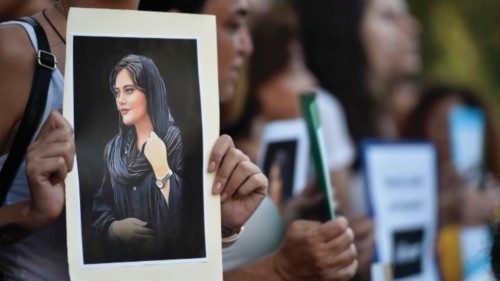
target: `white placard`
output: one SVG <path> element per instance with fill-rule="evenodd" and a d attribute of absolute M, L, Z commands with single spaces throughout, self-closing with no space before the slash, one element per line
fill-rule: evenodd
<path fill-rule="evenodd" d="M 270 181 L 270 194 L 274 201 L 272 187 L 276 186 L 282 190 L 274 193 L 279 197 L 279 201 L 285 201 L 292 196 L 300 193 L 307 183 L 309 156 L 309 143 L 306 126 L 303 118 L 298 119 L 275 121 L 267 123 L 264 128 L 261 139 L 260 150 L 258 154 L 257 161 L 258 165 L 264 172 Z M 273 184 L 276 180 L 277 184 Z"/>
<path fill-rule="evenodd" d="M 220 209 L 220 199 L 211 193 L 214 176 L 206 173 L 209 154 L 219 134 L 219 115 L 215 16 L 96 9 L 73 9 L 69 11 L 67 30 L 66 68 L 64 102 L 64 116 L 74 126 L 77 151 L 75 166 L 66 181 L 66 207 L 68 255 L 71 280 L 222 280 Z M 151 250 L 146 254 L 136 251 L 145 245 L 119 244 L 107 244 L 104 250 L 97 243 L 95 224 L 107 224 L 94 218 L 96 190 L 112 193 L 118 189 L 118 178 L 112 178 L 110 186 L 93 183 L 111 181 L 105 176 L 108 165 L 104 145 L 127 128 L 124 117 L 127 112 L 118 112 L 118 98 L 113 97 L 110 72 L 120 59 L 130 54 L 146 57 L 136 72 L 142 72 L 152 68 L 150 62 L 156 65 L 161 77 L 166 85 L 167 106 L 172 118 L 167 115 L 168 126 L 177 126 L 182 137 L 182 156 L 177 171 L 171 167 L 182 188 L 175 189 L 170 177 L 170 193 L 154 192 L 154 187 L 146 186 L 146 190 L 157 199 L 146 198 L 155 203 L 174 194 L 180 198 L 189 197 L 192 201 L 183 199 L 183 206 L 177 214 L 185 219 L 181 223 L 184 239 L 178 239 L 178 245 L 197 244 L 191 248 L 180 246 L 179 253 L 172 256 L 157 256 L 159 251 Z M 126 203 L 127 207 L 111 206 L 110 211 L 117 219 L 136 215 L 122 214 L 132 210 L 142 220 L 141 214 L 162 215 L 165 208 L 144 210 L 141 204 Z M 129 188 L 120 194 L 130 201 L 144 202 L 145 196 L 132 195 L 134 191 L 145 187 L 122 184 Z M 174 248 L 170 234 L 159 235 L 154 222 L 148 221 L 146 226 L 155 231 L 155 239 L 160 235 L 164 248 Z M 144 92 L 149 90 L 140 86 L 149 83 L 141 80 L 135 88 Z M 148 102 L 148 113 L 152 119 L 151 107 L 157 108 L 157 104 Z M 110 235 L 109 228 L 103 228 L 102 236 Z M 142 165 L 130 170 L 141 174 Z M 169 135 L 165 133 L 161 138 L 168 144 Z M 115 194 L 109 202 L 119 202 Z M 169 207 L 174 208 L 176 202 L 169 202 Z M 180 149 L 174 141 L 173 150 Z M 153 119 L 154 131 L 158 128 Z M 169 228 L 161 228 L 166 234 Z M 160 247 L 160 243 L 148 246 Z M 130 206 L 140 206 L 137 210 Z M 120 153 L 127 154 L 126 149 Z"/>
<path fill-rule="evenodd" d="M 416 143 L 394 142 L 389 143 L 377 142 L 368 142 L 363 145 L 363 159 L 365 179 L 370 212 L 373 216 L 375 228 L 375 243 L 376 261 L 393 264 L 393 274 L 394 280 L 439 280 L 436 268 L 434 248 L 434 243 L 436 235 L 437 215 L 436 205 L 437 195 L 436 156 L 434 147 L 427 143 Z"/>

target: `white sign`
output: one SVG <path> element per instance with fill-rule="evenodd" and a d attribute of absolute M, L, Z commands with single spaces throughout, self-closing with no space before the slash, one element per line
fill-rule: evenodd
<path fill-rule="evenodd" d="M 403 142 L 379 143 L 372 142 L 363 144 L 363 153 L 365 180 L 370 212 L 373 216 L 375 228 L 375 253 L 377 262 L 393 264 L 393 274 L 394 280 L 439 280 L 436 268 L 434 248 L 434 243 L 436 235 L 437 215 L 436 201 L 437 195 L 436 154 L 433 146 L 427 143 L 407 143 Z"/>

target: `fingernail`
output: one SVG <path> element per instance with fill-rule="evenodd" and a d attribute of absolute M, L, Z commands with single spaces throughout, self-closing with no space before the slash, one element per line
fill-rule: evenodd
<path fill-rule="evenodd" d="M 227 198 L 227 193 L 223 193 L 221 196 L 221 202 L 224 202 Z"/>
<path fill-rule="evenodd" d="M 208 172 L 213 172 L 215 171 L 216 165 L 215 161 L 212 161 L 209 163 Z"/>
<path fill-rule="evenodd" d="M 219 194 L 222 190 L 222 184 L 219 182 L 217 182 L 214 187 L 214 191 L 213 189 L 214 194 Z"/>

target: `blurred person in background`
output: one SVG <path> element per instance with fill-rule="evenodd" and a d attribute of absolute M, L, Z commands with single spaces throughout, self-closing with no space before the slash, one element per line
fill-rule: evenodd
<path fill-rule="evenodd" d="M 0 3 L 0 21 L 15 19 L 25 16 L 34 14 L 45 9 L 49 8 L 54 5 L 55 0 L 2 0 Z"/>
<path fill-rule="evenodd" d="M 477 226 L 486 224 L 492 220 L 499 219 L 495 216 L 500 205 L 500 187 L 499 183 L 500 175 L 500 141 L 498 112 L 493 107 L 493 103 L 486 103 L 475 93 L 469 89 L 446 85 L 438 85 L 425 90 L 421 99 L 415 109 L 408 118 L 405 136 L 412 138 L 425 138 L 436 145 L 438 160 L 439 186 L 439 200 L 438 208 L 441 233 L 438 242 L 441 271 L 444 280 L 455 280 L 460 278 L 460 262 L 454 239 L 454 225 L 463 226 Z M 476 186 L 458 173 L 452 162 L 452 155 L 450 135 L 450 113 L 459 106 L 468 106 L 480 109 L 485 114 L 485 141 L 484 162 L 482 171 L 484 179 L 481 186 Z"/>
<path fill-rule="evenodd" d="M 334 97 L 318 87 L 317 81 L 305 64 L 300 40 L 298 22 L 294 12 L 288 5 L 278 5 L 270 11 L 262 15 L 255 21 L 252 32 L 252 37 L 254 41 L 254 52 L 250 60 L 249 75 L 249 88 L 245 114 L 241 116 L 240 122 L 232 128 L 237 144 L 251 156 L 256 157 L 260 144 L 262 130 L 265 123 L 280 120 L 292 119 L 301 117 L 299 94 L 315 91 L 318 99 L 317 103 L 324 132 L 324 142 L 326 146 L 327 161 L 331 174 L 332 184 L 338 197 L 346 196 L 348 182 L 349 168 L 354 159 L 354 149 L 349 136 L 343 110 Z M 300 196 L 294 200 L 303 201 L 300 205 L 313 207 L 314 202 L 319 203 L 315 194 L 311 192 L 309 197 Z M 301 213 L 293 201 L 287 208 L 296 213 L 293 217 L 287 212 L 285 221 L 294 221 Z M 340 213 L 345 212 L 341 206 L 337 206 Z"/>
<path fill-rule="evenodd" d="M 356 251 L 353 241 L 354 237 L 352 231 L 348 226 L 347 220 L 340 218 L 324 223 L 309 221 L 295 221 L 289 226 L 284 235 L 280 216 L 271 200 L 267 197 L 247 224 L 245 231 L 236 243 L 223 251 L 225 273 L 224 280 L 349 280 L 357 271 Z M 247 24 L 248 8 L 246 0 L 200 0 L 187 2 L 183 1 L 148 1 L 142 0 L 140 9 L 160 11 L 176 10 L 182 12 L 210 14 L 216 15 L 218 48 L 219 80 L 221 95 L 228 92 L 234 94 L 237 76 L 235 70 L 241 70 L 242 62 L 252 51 L 252 43 L 250 38 Z M 229 77 L 233 87 L 225 87 Z M 221 97 L 221 104 L 231 99 Z"/>
<path fill-rule="evenodd" d="M 498 184 L 500 177 L 500 140 L 498 114 L 492 103 L 487 105 L 477 94 L 467 88 L 445 85 L 438 85 L 427 89 L 423 92 L 422 97 L 415 109 L 408 118 L 405 136 L 412 138 L 422 138 L 427 139 L 436 144 L 440 179 L 440 186 L 439 222 L 441 226 L 454 223 L 465 225 L 478 225 L 486 223 L 499 203 L 498 191 L 500 191 Z M 484 178 L 484 189 L 472 188 L 467 188 L 467 179 L 461 179 L 452 162 L 452 158 L 449 117 L 452 110 L 459 106 L 468 106 L 480 109 L 485 114 L 486 129 L 485 138 L 486 136 L 484 159 L 485 163 L 483 168 Z"/>
<path fill-rule="evenodd" d="M 390 113 L 388 101 L 392 88 L 399 80 L 419 74 L 421 66 L 418 35 L 419 26 L 415 19 L 409 14 L 404 0 L 340 0 L 336 1 L 320 0 L 313 1 L 303 0 L 295 0 L 294 2 L 302 28 L 302 36 L 307 64 L 318 80 L 319 85 L 337 97 L 345 111 L 350 134 L 357 147 L 363 138 L 373 138 L 394 139 L 400 134 Z M 359 169 L 359 153 L 353 167 L 354 176 L 350 188 L 351 202 L 343 202 L 351 211 L 348 216 L 355 233 L 360 269 L 360 279 L 368 276 L 372 256 L 373 242 L 373 223 L 366 215 L 366 204 L 363 200 L 363 184 Z"/>

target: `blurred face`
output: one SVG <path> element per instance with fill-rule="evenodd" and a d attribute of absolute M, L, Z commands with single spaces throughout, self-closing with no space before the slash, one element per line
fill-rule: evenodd
<path fill-rule="evenodd" d="M 147 110 L 147 101 L 144 92 L 136 87 L 132 78 L 127 69 L 123 69 L 118 72 L 115 82 L 114 89 L 117 108 L 122 118 L 124 124 L 128 126 L 132 125 L 136 125 L 142 122 L 149 121 L 149 116 Z"/>
<path fill-rule="evenodd" d="M 248 6 L 246 0 L 207 0 L 202 11 L 205 14 L 211 14 L 216 16 L 217 28 L 218 60 L 219 89 L 220 99 L 221 102 L 227 101 L 234 93 L 238 79 L 246 58 L 251 54 L 253 48 L 246 20 L 247 16 Z"/>
<path fill-rule="evenodd" d="M 426 137 L 436 145 L 439 163 L 441 167 L 445 164 L 451 162 L 451 157 L 449 135 L 449 114 L 454 108 L 463 104 L 459 98 L 455 97 L 448 97 L 435 104 L 430 110 L 424 125 L 424 133 Z"/>
<path fill-rule="evenodd" d="M 368 62 L 368 67 L 371 75 L 377 79 L 384 79 L 390 81 L 401 76 L 406 76 L 412 74 L 416 74 L 420 71 L 421 63 L 418 37 L 419 31 L 419 26 L 415 19 L 408 12 L 405 0 L 367 0 L 365 9 L 361 24 L 361 39 L 364 46 Z"/>
<path fill-rule="evenodd" d="M 261 113 L 266 120 L 274 120 L 295 118 L 301 115 L 298 95 L 303 92 L 312 91 L 315 87 L 316 81 L 305 65 L 301 47 L 299 42 L 292 42 L 289 47 L 291 56 L 289 64 L 282 73 L 273 78 L 259 89 L 258 97 L 260 106 Z"/>

